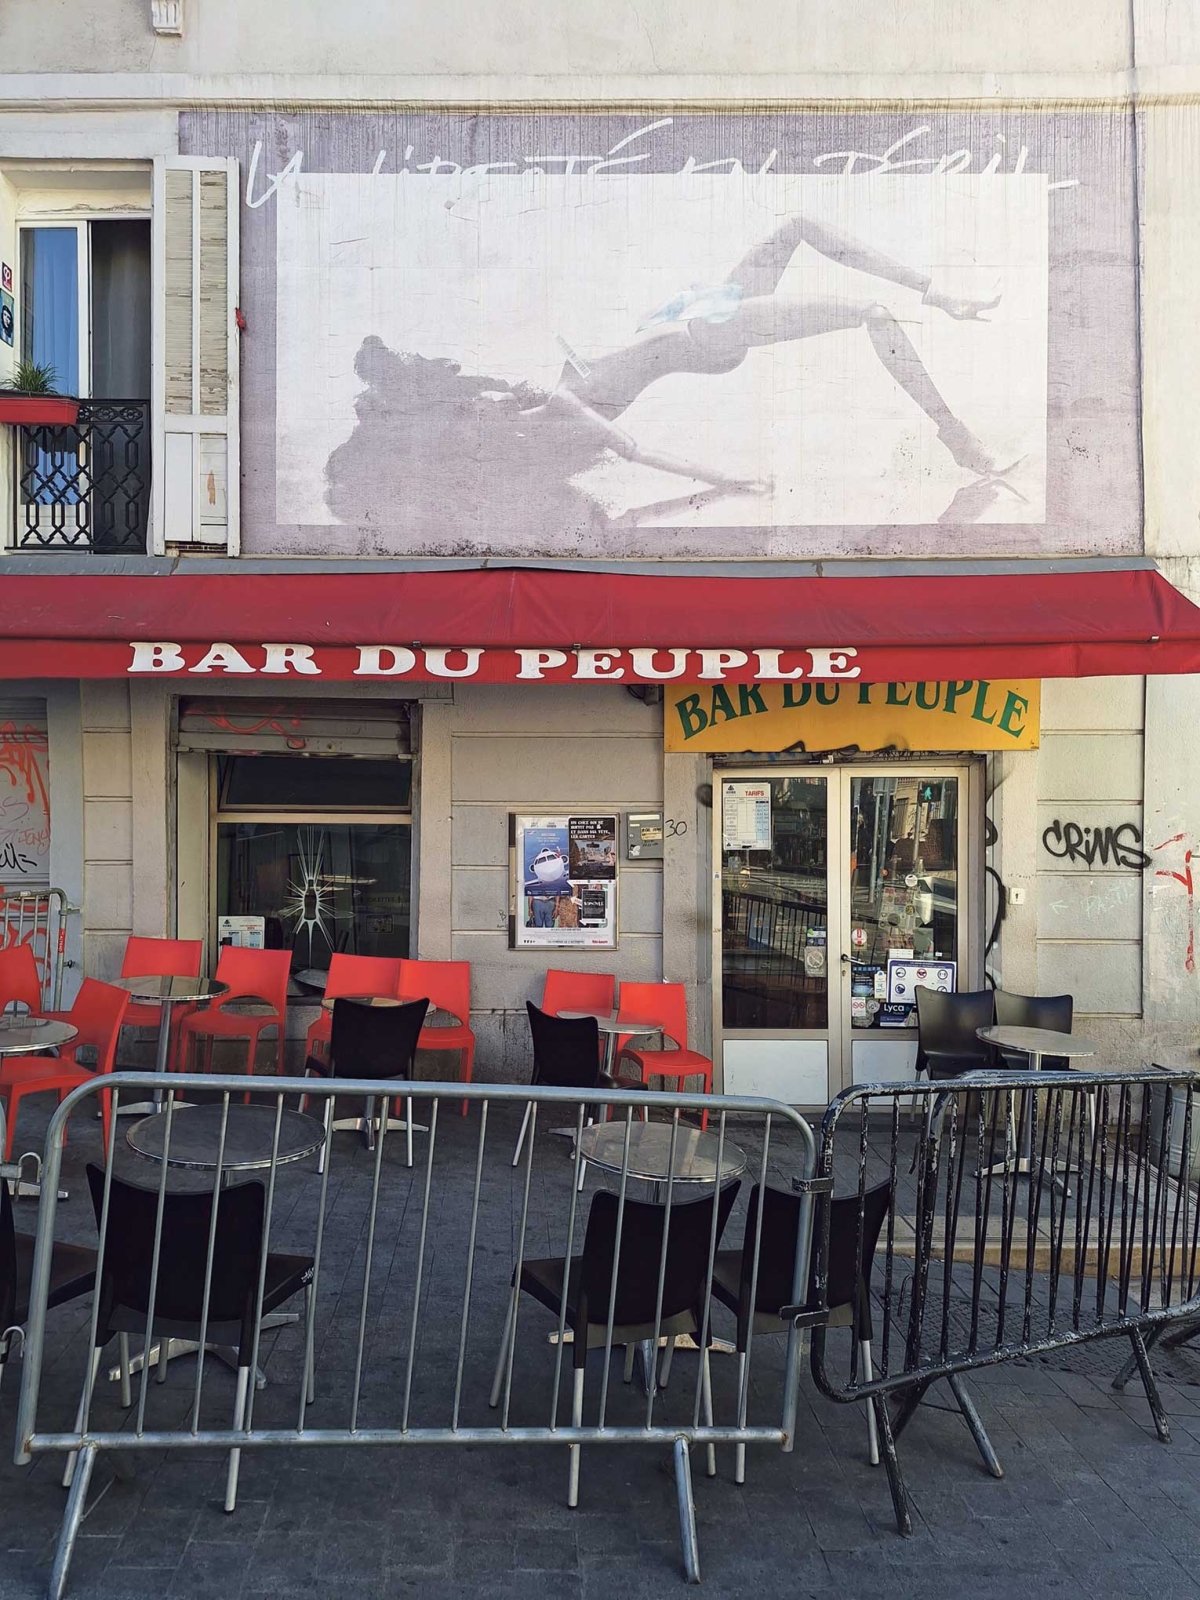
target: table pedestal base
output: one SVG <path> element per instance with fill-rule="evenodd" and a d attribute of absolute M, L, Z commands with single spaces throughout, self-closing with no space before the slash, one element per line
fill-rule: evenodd
<path fill-rule="evenodd" d="M 329 1132 L 349 1131 L 360 1132 L 364 1135 L 364 1146 L 369 1151 L 374 1151 L 376 1136 L 381 1126 L 381 1120 L 378 1116 L 368 1115 L 359 1117 L 336 1119 L 329 1124 Z M 428 1126 L 414 1122 L 388 1117 L 383 1125 L 387 1132 L 406 1132 L 406 1165 L 413 1166 L 412 1132 L 428 1132 Z"/>

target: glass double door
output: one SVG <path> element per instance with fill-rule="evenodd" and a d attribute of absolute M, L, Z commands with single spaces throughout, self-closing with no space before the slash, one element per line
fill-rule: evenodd
<path fill-rule="evenodd" d="M 879 767 L 720 770 L 714 776 L 714 1034 L 726 1092 L 765 1094 L 799 1105 L 819 1106 L 850 1083 L 907 1077 L 916 1059 L 912 985 L 921 981 L 965 988 L 975 987 L 967 824 L 974 800 L 972 767 L 891 764 Z"/>

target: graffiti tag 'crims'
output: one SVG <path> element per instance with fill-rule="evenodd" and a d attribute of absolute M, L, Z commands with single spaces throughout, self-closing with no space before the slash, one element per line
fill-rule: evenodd
<path fill-rule="evenodd" d="M 1136 824 L 1127 822 L 1116 827 L 1091 827 L 1056 819 L 1043 832 L 1042 843 L 1048 854 L 1056 859 L 1085 865 L 1090 868 L 1096 865 L 1113 865 L 1131 870 L 1142 870 L 1150 864 L 1151 857 L 1141 849 L 1142 835 Z"/>

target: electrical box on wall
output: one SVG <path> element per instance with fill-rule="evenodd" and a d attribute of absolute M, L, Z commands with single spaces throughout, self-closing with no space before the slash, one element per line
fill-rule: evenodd
<path fill-rule="evenodd" d="M 663 859 L 663 814 L 659 813 L 627 813 L 626 818 L 626 858 L 632 860 Z"/>

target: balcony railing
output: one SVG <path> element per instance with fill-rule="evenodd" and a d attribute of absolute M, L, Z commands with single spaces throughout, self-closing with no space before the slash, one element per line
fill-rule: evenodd
<path fill-rule="evenodd" d="M 14 524 L 16 548 L 28 550 L 74 549 L 105 553 L 145 554 L 147 547 L 150 482 L 150 434 L 149 401 L 98 399 L 81 401 L 77 421 L 70 426 L 40 425 L 17 428 L 17 491 Z"/>

